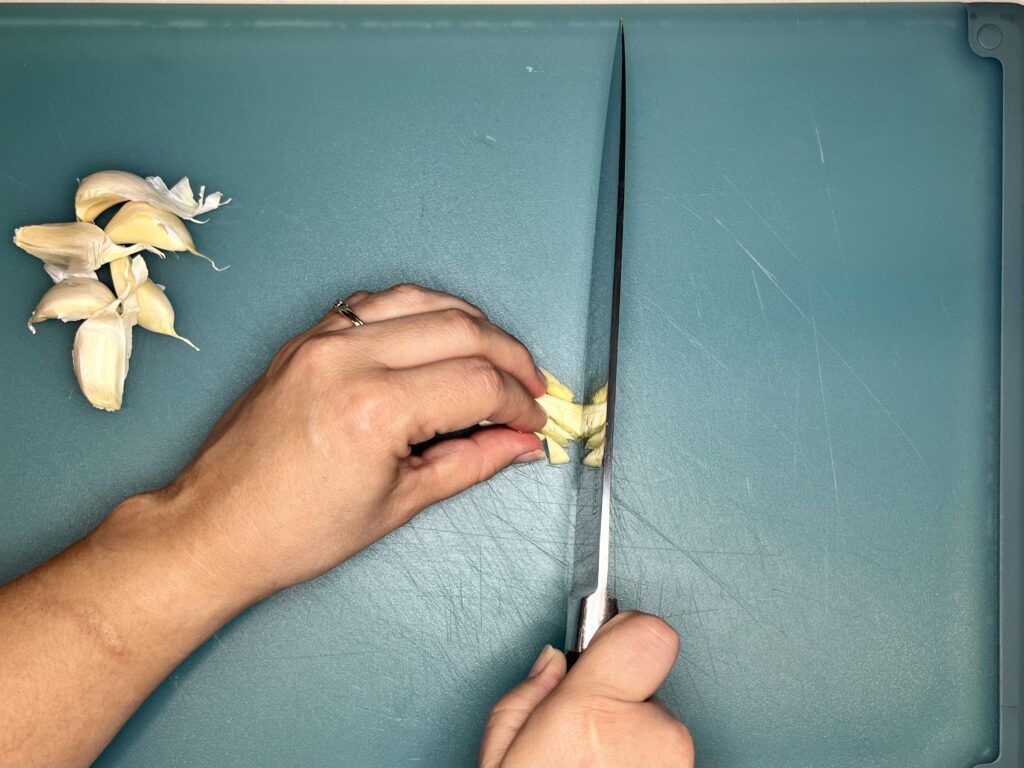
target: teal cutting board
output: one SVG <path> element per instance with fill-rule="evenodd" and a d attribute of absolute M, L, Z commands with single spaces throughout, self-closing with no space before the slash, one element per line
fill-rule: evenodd
<path fill-rule="evenodd" d="M 660 613 L 682 634 L 682 655 L 660 696 L 691 726 L 702 767 L 968 768 L 998 753 L 998 542 L 1000 69 L 968 49 L 966 11 L 955 4 L 881 7 L 446 8 L 0 6 L 0 229 L 72 218 L 75 178 L 106 167 L 192 180 L 235 198 L 194 233 L 200 249 L 232 268 L 219 274 L 192 256 L 149 261 L 200 353 L 168 338 L 138 333 L 122 412 L 93 411 L 77 391 L 70 362 L 73 327 L 47 322 L 31 337 L 24 322 L 49 281 L 36 261 L 8 244 L 0 255 L 0 580 L 14 577 L 82 536 L 126 495 L 170 481 L 229 402 L 264 368 L 275 349 L 347 293 L 412 280 L 466 296 L 526 342 L 542 363 L 578 387 L 603 125 L 616 22 L 624 13 L 628 43 L 630 131 L 612 580 L 621 607 Z M 523 466 L 430 511 L 336 570 L 251 609 L 196 652 L 154 693 L 98 762 L 101 766 L 472 766 L 488 706 L 527 671 L 543 642 L 561 642 L 572 538 L 573 480 L 568 469 Z"/>

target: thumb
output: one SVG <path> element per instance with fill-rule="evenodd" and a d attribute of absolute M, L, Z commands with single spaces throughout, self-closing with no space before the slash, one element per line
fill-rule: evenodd
<path fill-rule="evenodd" d="M 678 654 L 679 638 L 674 629 L 660 618 L 649 614 L 629 612 L 618 615 L 602 627 L 569 673 L 562 689 L 584 695 L 596 695 L 627 702 L 643 702 L 650 698 L 667 677 Z"/>
<path fill-rule="evenodd" d="M 398 489 L 398 494 L 412 511 L 417 511 L 490 478 L 513 463 L 529 462 L 544 458 L 544 449 L 534 433 L 521 433 L 503 426 L 490 426 L 464 437 L 447 439 L 431 446 L 419 457 L 410 457 Z"/>
<path fill-rule="evenodd" d="M 491 710 L 482 740 L 479 764 L 481 768 L 497 768 L 523 725 L 536 708 L 566 675 L 566 662 L 564 654 L 548 645 L 542 651 L 526 679 L 500 699 Z"/>

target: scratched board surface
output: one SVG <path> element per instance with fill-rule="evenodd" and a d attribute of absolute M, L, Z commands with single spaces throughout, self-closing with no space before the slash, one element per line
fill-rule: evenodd
<path fill-rule="evenodd" d="M 629 47 L 630 129 L 613 584 L 622 606 L 661 613 L 682 633 L 682 655 L 661 697 L 692 726 L 702 766 L 971 766 L 994 757 L 997 741 L 997 440 L 1000 77 L 997 65 L 969 53 L 962 7 L 645 8 L 624 10 Z M 180 331 L 203 347 L 199 354 L 168 338 L 138 335 L 123 410 L 114 416 L 89 409 L 76 390 L 69 357 L 73 328 L 50 322 L 30 337 L 23 323 L 48 280 L 33 259 L 5 245 L 0 276 L 0 579 L 16 576 L 87 532 L 121 497 L 172 479 L 222 410 L 266 364 L 274 349 L 348 291 L 412 280 L 466 295 L 527 343 L 542 362 L 578 386 L 602 131 L 617 9 L 430 9 L 0 6 L 0 229 L 71 217 L 75 178 L 109 166 L 203 183 L 236 199 L 195 233 L 200 248 L 232 268 L 218 275 L 194 257 L 149 262 L 177 306 Z M 254 607 L 196 652 L 155 692 L 99 761 L 101 766 L 472 765 L 488 705 L 527 670 L 542 643 L 561 641 L 572 537 L 573 482 L 565 469 L 523 466 L 432 510 L 335 571 Z"/>

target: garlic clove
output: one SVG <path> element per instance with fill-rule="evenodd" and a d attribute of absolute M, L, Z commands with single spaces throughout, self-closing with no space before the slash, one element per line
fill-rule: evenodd
<path fill-rule="evenodd" d="M 160 177 L 142 177 L 123 171 L 101 171 L 88 176 L 81 181 L 75 196 L 76 217 L 81 221 L 92 222 L 101 213 L 112 206 L 125 201 L 143 201 L 188 220 L 197 221 L 196 216 L 215 209 L 231 201 L 218 192 L 205 196 L 205 187 L 200 187 L 198 200 L 194 197 L 188 178 L 184 177 L 170 189 Z"/>
<path fill-rule="evenodd" d="M 64 322 L 84 320 L 116 300 L 115 296 L 106 285 L 95 279 L 81 278 L 69 278 L 56 284 L 46 291 L 35 308 L 27 326 L 34 335 L 34 324 L 50 319 L 59 319 Z"/>
<path fill-rule="evenodd" d="M 137 288 L 130 294 L 125 303 L 125 313 L 130 319 L 149 331 L 170 336 L 184 342 L 197 351 L 200 349 L 188 339 L 179 335 L 174 328 L 175 314 L 173 307 L 163 290 L 148 277 L 148 271 L 144 274 L 134 267 L 134 260 L 143 261 L 142 267 L 145 268 L 143 257 L 134 257 L 133 262 L 134 276 L 125 259 L 110 263 L 111 274 L 115 289 L 120 296 L 130 289 L 133 280 L 137 281 Z"/>
<path fill-rule="evenodd" d="M 26 226 L 15 229 L 13 244 L 61 272 L 57 273 L 78 274 L 96 270 L 102 265 L 118 258 L 129 256 L 147 248 L 146 243 L 127 246 L 115 245 L 100 228 L 91 223 L 77 222 Z"/>
<path fill-rule="evenodd" d="M 72 355 L 75 374 L 81 391 L 95 408 L 115 412 L 121 408 L 124 384 L 127 375 L 130 353 L 131 323 L 117 311 L 117 299 L 92 315 L 81 325 L 76 333 Z"/>
<path fill-rule="evenodd" d="M 208 257 L 198 251 L 184 222 L 175 214 L 156 207 L 146 202 L 130 202 L 121 208 L 107 224 L 105 231 L 114 243 L 123 244 L 144 242 L 158 249 L 178 252 L 187 251 L 210 262 L 218 272 L 228 268 L 220 268 Z"/>

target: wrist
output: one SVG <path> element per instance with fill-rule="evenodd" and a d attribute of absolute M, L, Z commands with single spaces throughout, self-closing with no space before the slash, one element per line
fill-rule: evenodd
<path fill-rule="evenodd" d="M 248 573 L 237 550 L 215 526 L 204 523 L 203 516 L 184 494 L 163 490 L 136 495 L 119 504 L 86 540 L 87 544 L 102 552 L 103 558 L 116 568 L 121 567 L 135 573 L 147 573 L 146 582 L 157 584 L 168 600 L 194 614 L 199 623 L 203 621 L 202 613 L 208 613 L 210 621 L 222 623 L 267 595 L 246 578 Z"/>

